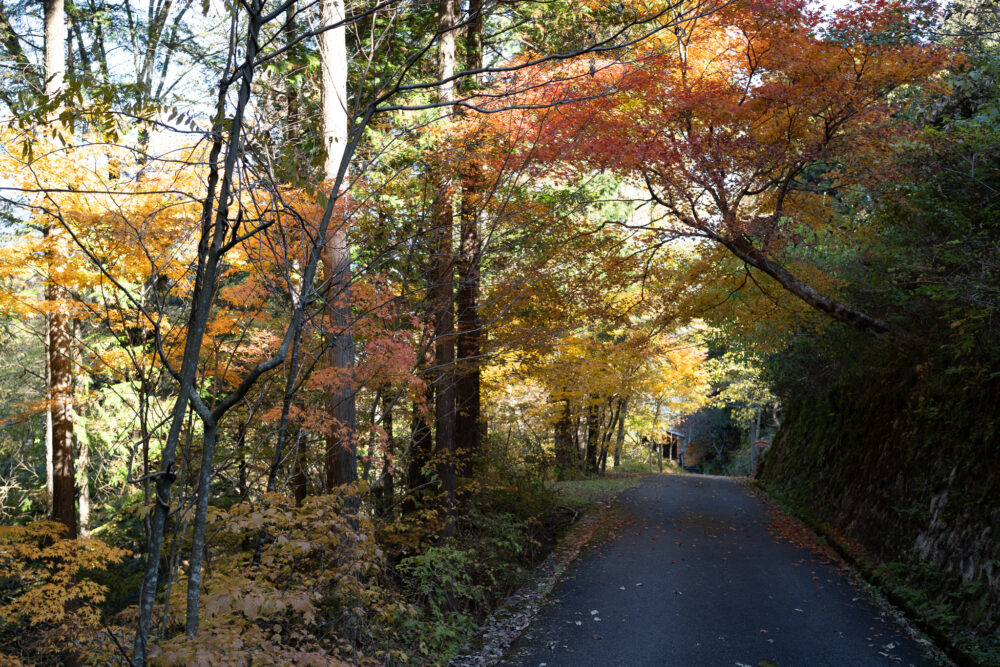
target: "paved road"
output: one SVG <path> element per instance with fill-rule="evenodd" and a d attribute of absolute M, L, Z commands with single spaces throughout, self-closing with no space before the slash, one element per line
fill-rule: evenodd
<path fill-rule="evenodd" d="M 720 477 L 661 475 L 647 479 L 623 494 L 621 501 L 629 519 L 614 538 L 580 556 L 552 592 L 552 601 L 508 652 L 503 664 L 554 667 L 596 665 L 655 666 L 799 667 L 889 665 L 933 665 L 916 644 L 904 636 L 834 565 L 825 563 L 815 553 L 770 535 L 766 508 L 738 482 Z"/>

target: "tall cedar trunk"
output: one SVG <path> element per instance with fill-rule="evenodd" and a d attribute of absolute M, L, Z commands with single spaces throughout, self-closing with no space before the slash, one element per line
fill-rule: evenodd
<path fill-rule="evenodd" d="M 50 307 L 47 355 L 50 381 L 49 394 L 52 418 L 52 497 L 53 519 L 67 526 L 69 537 L 77 537 L 72 401 L 73 387 L 72 342 L 72 324 L 68 306 L 69 295 L 65 287 L 52 281 L 51 276 L 58 273 L 60 258 L 53 253 L 50 257 L 50 278 L 47 288 L 47 297 Z M 65 82 L 66 38 L 65 7 L 64 0 L 45 0 L 45 94 L 51 100 L 62 92 Z"/>
<path fill-rule="evenodd" d="M 467 162 L 463 165 L 460 213 L 460 244 L 458 262 L 457 322 L 458 326 L 456 380 L 456 442 L 458 450 L 459 477 L 466 478 L 472 477 L 472 463 L 480 450 L 484 434 L 481 419 L 480 365 L 482 326 L 479 313 L 480 303 L 480 272 L 481 250 L 480 215 L 481 204 L 478 197 L 482 189 L 482 171 L 471 150 L 466 153 Z M 466 70 L 476 70 L 482 68 L 482 0 L 470 0 L 466 44 Z M 478 83 L 478 77 L 472 75 L 468 80 L 467 90 L 473 91 Z"/>
<path fill-rule="evenodd" d="M 585 458 L 586 464 L 586 470 L 597 473 L 598 451 L 600 440 L 600 409 L 598 404 L 591 398 L 591 403 L 587 409 L 587 416 L 586 421 L 587 429 L 586 452 Z"/>
<path fill-rule="evenodd" d="M 560 478 L 567 476 L 576 468 L 576 448 L 574 444 L 572 432 L 571 407 L 568 399 L 563 399 L 562 404 L 562 409 L 555 426 L 554 443 L 557 471 Z"/>
<path fill-rule="evenodd" d="M 447 169 L 439 167 L 435 174 L 435 194 L 432 212 L 435 237 L 431 281 L 432 291 L 431 304 L 436 316 L 435 337 L 435 420 L 436 454 L 445 514 L 441 535 L 453 535 L 456 488 L 455 453 L 455 383 L 454 288 L 453 213 L 452 182 L 445 174 Z M 439 80 L 446 81 L 455 74 L 455 28 L 459 21 L 457 0 L 439 0 L 438 11 L 439 39 L 437 61 L 437 75 Z M 453 86 L 450 81 L 439 86 L 439 101 L 444 102 L 452 98 Z"/>
<path fill-rule="evenodd" d="M 326 312 L 330 333 L 326 354 L 328 367 L 341 371 L 327 398 L 327 412 L 334 425 L 327 441 L 325 460 L 326 486 L 328 491 L 357 479 L 356 442 L 356 409 L 353 383 L 354 343 L 351 327 L 351 260 L 346 218 L 333 226 L 327 241 L 325 260 L 327 273 Z M 324 177 L 328 182 L 334 182 L 341 168 L 348 137 L 346 27 L 342 26 L 321 32 L 319 38 L 321 65 L 322 125 L 325 150 Z M 343 0 L 321 0 L 321 25 L 328 26 L 343 22 L 345 17 Z"/>
<path fill-rule="evenodd" d="M 617 468 L 621 462 L 621 456 L 624 443 L 625 433 L 625 422 L 628 406 L 628 399 L 622 399 L 619 406 L 618 425 L 614 458 L 614 467 Z"/>

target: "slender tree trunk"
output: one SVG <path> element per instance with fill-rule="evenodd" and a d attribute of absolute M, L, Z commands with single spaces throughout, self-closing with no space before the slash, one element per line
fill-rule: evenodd
<path fill-rule="evenodd" d="M 583 473 L 586 469 L 586 447 L 585 442 L 581 442 L 581 437 L 582 419 L 578 415 L 573 422 L 573 440 L 578 462 L 578 468 Z"/>
<path fill-rule="evenodd" d="M 212 305 L 227 226 L 221 222 L 228 219 L 232 180 L 240 144 L 244 111 L 249 99 L 261 23 L 259 13 L 251 13 L 248 29 L 246 59 L 235 111 L 228 123 L 221 112 L 217 116 L 214 137 L 208 161 L 210 166 L 201 220 L 201 236 L 198 249 L 199 259 L 186 334 L 177 395 L 170 419 L 170 428 L 161 453 L 161 470 L 157 473 L 154 508 L 151 513 L 144 577 L 140 593 L 137 628 L 133 647 L 132 664 L 136 667 L 145 666 L 148 655 L 148 640 L 156 594 L 164 532 L 170 507 L 171 489 L 176 478 L 173 468 L 180 434 L 197 375 L 200 353 Z M 226 153 L 221 184 L 218 165 L 223 143 L 222 123 L 229 124 L 230 145 Z M 224 109 L 228 85 L 223 83 L 220 87 L 217 109 Z M 216 185 L 220 188 L 216 199 Z"/>
<path fill-rule="evenodd" d="M 426 495 L 426 486 L 430 480 L 428 473 L 432 454 L 433 438 L 427 411 L 433 400 L 433 388 L 429 384 L 424 392 L 423 400 L 417 399 L 413 401 L 411 417 L 411 439 L 407 475 L 408 496 L 403 505 L 403 511 L 407 513 L 414 511 L 420 504 L 418 495 Z M 425 352 L 419 365 L 428 365 L 434 361 L 429 347 Z"/>
<path fill-rule="evenodd" d="M 50 386 L 49 390 L 52 416 L 52 444 L 53 484 L 52 496 L 53 518 L 66 526 L 68 537 L 77 537 L 72 401 L 73 393 L 72 324 L 68 305 L 69 295 L 65 287 L 55 282 L 52 277 L 59 273 L 61 258 L 50 251 L 50 276 L 47 288 L 47 296 L 50 306 L 47 358 L 49 365 Z M 45 0 L 45 58 L 46 96 L 51 99 L 60 95 L 65 86 L 66 36 L 65 0 Z M 54 229 L 49 235 L 50 239 L 57 235 Z"/>
<path fill-rule="evenodd" d="M 81 417 L 74 425 L 74 440 L 77 453 L 76 479 L 79 515 L 79 531 L 80 537 L 89 538 L 91 501 L 89 483 L 89 439 L 86 419 Z M 89 390 L 89 380 L 87 375 L 83 374 L 74 378 L 81 382 L 81 394 L 86 395 Z M 83 364 L 80 356 L 81 350 L 79 346 L 74 346 L 78 359 L 75 367 L 79 367 Z M 73 340 L 78 340 L 78 322 L 73 321 Z"/>
<path fill-rule="evenodd" d="M 328 366 L 341 372 L 327 398 L 327 412 L 334 424 L 333 431 L 328 437 L 325 457 L 326 491 L 357 480 L 355 394 L 353 385 L 354 343 L 351 325 L 351 259 L 346 218 L 342 218 L 332 229 L 327 241 L 325 259 L 328 276 L 328 287 L 326 295 L 326 312 L 330 333 L 326 356 Z M 339 172 L 347 166 L 342 164 L 348 139 L 346 26 L 342 26 L 320 33 L 322 130 L 326 157 L 324 163 L 324 179 L 334 182 Z M 345 16 L 343 0 L 321 0 L 321 25 L 328 26 L 343 23 Z"/>
<path fill-rule="evenodd" d="M 393 410 L 396 397 L 390 387 L 387 387 L 382 397 L 382 427 L 386 434 L 385 452 L 383 461 L 382 478 L 382 507 L 383 513 L 388 513 L 393 506 L 395 493 L 394 476 L 394 461 L 395 451 Z"/>
<path fill-rule="evenodd" d="M 46 480 L 49 503 L 49 515 L 51 519 L 54 508 L 54 478 L 53 455 L 53 422 L 51 389 L 52 385 L 49 358 L 49 351 L 51 347 L 50 335 L 51 331 L 51 321 L 50 316 L 47 312 L 44 316 L 44 361 L 46 406 L 45 440 L 46 450 Z"/>
<path fill-rule="evenodd" d="M 616 468 L 620 465 L 625 436 L 625 420 L 629 403 L 628 399 L 622 399 L 619 407 L 618 426 L 614 458 L 614 467 Z"/>
<path fill-rule="evenodd" d="M 609 399 L 608 405 L 607 409 L 610 415 L 607 427 L 603 429 L 601 436 L 600 461 L 599 468 L 602 476 L 606 473 L 607 460 L 610 447 L 610 442 L 612 433 L 617 422 L 621 407 L 620 403 L 613 411 L 611 407 L 614 399 Z"/>
<path fill-rule="evenodd" d="M 587 410 L 586 424 L 587 428 L 586 453 L 585 457 L 586 463 L 586 469 L 591 472 L 597 472 L 598 456 L 598 451 L 600 439 L 600 424 L 599 405 L 591 398 Z"/>
<path fill-rule="evenodd" d="M 297 37 L 296 15 L 298 7 L 296 2 L 291 2 L 286 9 L 282 31 L 285 44 L 290 50 L 287 56 L 289 76 L 285 80 L 285 97 L 286 111 L 285 138 L 288 151 L 288 161 L 287 176 L 293 183 L 303 179 L 299 146 L 299 130 L 300 116 L 298 90 L 294 82 L 293 71 L 298 65 L 298 50 L 294 43 Z M 277 474 L 281 461 L 285 442 L 293 438 L 294 450 L 290 482 L 296 505 L 301 507 L 308 494 L 308 440 L 306 432 L 296 428 L 294 434 L 286 432 L 279 433 L 279 442 L 268 479 L 268 491 L 273 493 Z M 287 424 L 291 397 L 290 392 L 297 379 L 298 359 L 301 336 L 300 331 L 296 336 L 286 389 L 285 405 L 282 416 L 283 427 L 288 431 L 293 428 Z M 255 554 L 255 560 L 259 562 L 259 556 Z"/>
<path fill-rule="evenodd" d="M 197 636 L 199 623 L 199 607 L 202 577 L 202 566 L 206 542 L 206 522 L 202 517 L 207 516 L 211 480 L 214 472 L 214 453 L 218 440 L 217 428 L 214 422 L 203 420 L 202 458 L 198 476 L 198 492 L 195 510 L 195 521 L 192 539 L 191 556 L 188 569 L 189 576 L 187 594 L 186 623 L 186 635 L 190 638 Z"/>
<path fill-rule="evenodd" d="M 479 313 L 481 248 L 480 211 L 482 207 L 479 197 L 482 187 L 482 169 L 470 150 L 462 175 L 462 192 L 460 210 L 460 245 L 458 263 L 457 321 L 458 325 L 457 352 L 459 363 L 456 367 L 456 439 L 459 461 L 459 476 L 465 478 L 472 476 L 472 462 L 480 450 L 482 441 L 485 436 L 481 415 L 480 367 L 482 324 Z M 482 68 L 482 0 L 470 0 L 466 44 L 466 70 L 476 70 Z M 466 90 L 471 91 L 478 85 L 478 76 L 469 78 Z"/>
<path fill-rule="evenodd" d="M 308 462 L 308 452 L 307 439 L 304 432 L 297 432 L 295 439 L 295 453 L 291 481 L 293 496 L 297 506 L 301 506 L 308 495 L 308 476 L 307 472 Z"/>

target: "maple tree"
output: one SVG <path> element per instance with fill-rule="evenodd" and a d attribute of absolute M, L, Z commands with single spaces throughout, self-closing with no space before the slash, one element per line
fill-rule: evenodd
<path fill-rule="evenodd" d="M 0 2 L 0 58 L 25 75 L 16 90 L 53 88 L 36 109 L 0 90 L 0 104 L 12 114 L 0 137 L 7 234 L 0 248 L 0 341 L 12 354 L 0 376 L 38 378 L 0 396 L 6 421 L 0 442 L 2 518 L 27 527 L 0 533 L 17 580 L 0 573 L 0 588 L 20 597 L 0 599 L 0 636 L 31 621 L 11 606 L 46 589 L 66 602 L 48 609 L 87 631 L 109 623 L 88 657 L 115 652 L 136 664 L 276 660 L 321 664 L 334 660 L 442 662 L 539 557 L 559 516 L 551 482 L 637 464 L 682 416 L 724 403 L 745 431 L 755 409 L 778 403 L 760 371 L 797 336 L 820 336 L 827 325 L 820 312 L 874 334 L 889 331 L 888 307 L 863 296 L 873 281 L 863 264 L 901 252 L 861 210 L 881 181 L 913 172 L 897 151 L 920 143 L 918 105 L 952 94 L 935 77 L 963 63 L 926 36 L 934 13 L 920 2 L 883 0 L 823 14 L 801 0 L 638 3 L 314 3 L 261 1 L 203 8 L 205 44 L 189 46 L 198 18 L 165 2 L 142 14 L 97 2 L 72 9 L 68 53 L 51 55 L 69 72 L 65 87 L 43 71 L 30 35 L 42 18 Z M 60 522 L 91 527 L 100 541 L 74 540 L 51 524 L 35 523 L 49 502 L 38 482 L 43 412 L 56 407 Z M 45 629 L 45 647 L 64 652 L 71 638 Z M 107 58 L 111 44 L 134 57 L 132 66 Z M 53 313 L 58 336 L 45 343 L 42 320 Z M 49 397 L 43 355 L 55 362 Z M 51 583 L 38 573 L 58 560 Z M 199 79 L 174 90 L 169 80 Z"/>
<path fill-rule="evenodd" d="M 660 238 L 675 235 L 700 237 L 716 242 L 811 306 L 836 319 L 873 334 L 886 334 L 889 325 L 822 293 L 784 265 L 783 255 L 808 233 L 824 227 L 839 193 L 876 167 L 879 154 L 908 134 L 910 127 L 893 119 L 894 94 L 908 86 L 928 84 L 947 62 L 947 51 L 921 40 L 931 14 L 925 3 L 890 0 L 846 6 L 827 18 L 801 0 L 757 2 L 734 2 L 664 37 L 626 63 L 608 62 L 588 73 L 576 65 L 558 71 L 534 73 L 535 81 L 547 82 L 523 96 L 526 107 L 576 97 L 589 101 L 565 106 L 565 111 L 538 114 L 534 121 L 547 144 L 538 157 L 580 164 L 583 169 L 611 169 L 641 183 L 666 215 L 652 227 Z"/>

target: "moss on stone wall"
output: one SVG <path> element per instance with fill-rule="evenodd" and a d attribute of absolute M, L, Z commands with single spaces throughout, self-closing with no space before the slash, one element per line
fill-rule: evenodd
<path fill-rule="evenodd" d="M 912 599 L 931 622 L 968 628 L 969 651 L 998 656 L 991 647 L 1000 641 L 1000 489 L 1000 377 L 969 382 L 969 374 L 913 370 L 901 361 L 881 366 L 879 374 L 842 371 L 833 383 L 797 392 L 786 407 L 786 417 L 760 474 L 764 485 L 844 536 L 861 544 L 877 565 L 884 581 Z"/>

